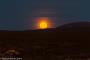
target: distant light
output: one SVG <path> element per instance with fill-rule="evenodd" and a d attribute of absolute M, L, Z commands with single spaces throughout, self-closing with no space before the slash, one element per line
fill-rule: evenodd
<path fill-rule="evenodd" d="M 50 20 L 46 17 L 40 17 L 42 18 L 38 18 L 37 21 L 37 29 L 46 29 L 51 27 L 51 25 L 49 24 L 51 24 Z"/>
<path fill-rule="evenodd" d="M 41 29 L 45 29 L 48 28 L 48 23 L 45 21 L 41 21 L 39 25 L 40 30 Z"/>

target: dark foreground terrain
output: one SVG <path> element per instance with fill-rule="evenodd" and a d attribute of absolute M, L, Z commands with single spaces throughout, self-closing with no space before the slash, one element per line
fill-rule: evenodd
<path fill-rule="evenodd" d="M 75 59 L 78 60 L 80 58 L 82 60 L 87 59 L 85 58 L 90 58 L 90 22 L 79 22 L 77 23 L 73 23 L 64 25 L 56 28 L 41 30 L 34 30 L 18 31 L 0 31 L 0 56 L 3 57 L 13 56 L 14 57 L 21 57 L 25 60 L 63 60 L 68 59 L 70 60 L 71 58 L 75 60 Z"/>

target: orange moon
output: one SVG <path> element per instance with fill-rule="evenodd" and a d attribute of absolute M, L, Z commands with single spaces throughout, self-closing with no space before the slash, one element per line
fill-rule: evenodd
<path fill-rule="evenodd" d="M 36 29 L 44 29 L 51 28 L 51 23 L 49 18 L 45 17 L 40 17 L 42 18 L 37 18 L 36 27 Z"/>
<path fill-rule="evenodd" d="M 48 28 L 48 23 L 45 21 L 41 21 L 39 25 L 39 28 L 42 29 Z"/>

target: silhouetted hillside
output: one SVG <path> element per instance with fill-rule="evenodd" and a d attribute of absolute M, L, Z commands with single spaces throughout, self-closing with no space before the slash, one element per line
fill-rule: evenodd
<path fill-rule="evenodd" d="M 70 30 L 75 31 L 89 31 L 90 29 L 90 22 L 76 22 L 74 23 L 66 24 L 62 26 L 58 27 L 57 26 L 57 30 L 61 30 L 62 29 L 64 31 L 72 31 Z"/>
<path fill-rule="evenodd" d="M 90 57 L 90 46 L 89 48 L 90 44 L 90 22 L 80 22 L 78 23 L 72 23 L 61 26 L 56 28 L 41 30 L 35 30 L 19 31 L 0 31 L 0 46 L 1 52 L 2 54 L 6 54 L 5 51 L 9 50 L 10 49 L 16 49 L 18 52 L 20 49 L 20 53 L 21 55 L 19 56 L 27 57 L 31 58 L 32 56 L 33 58 L 40 57 L 41 59 L 42 60 L 48 60 L 43 58 L 47 57 L 45 58 L 50 58 L 50 60 L 52 56 L 54 58 L 57 56 L 68 56 L 79 55 Z M 53 60 L 54 60 L 56 59 L 52 59 Z M 4 52 L 2 52 L 3 50 Z"/>

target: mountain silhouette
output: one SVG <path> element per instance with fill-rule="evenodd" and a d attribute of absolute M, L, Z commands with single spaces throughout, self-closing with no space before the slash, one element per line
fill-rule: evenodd
<path fill-rule="evenodd" d="M 82 31 L 87 30 L 85 31 L 90 30 L 90 22 L 73 22 L 75 23 L 66 24 L 56 28 L 59 30 L 62 29 L 60 30 L 64 30 L 68 31 L 69 28 L 70 32 L 72 30 L 73 31 L 77 31 L 75 30 L 80 31 L 78 30 Z"/>
<path fill-rule="evenodd" d="M 31 57 L 37 58 L 35 57 L 42 57 L 42 59 L 41 60 L 45 57 L 56 56 L 66 56 L 79 55 L 87 57 L 90 55 L 90 46 L 89 48 L 90 44 L 90 22 L 76 22 L 74 23 L 66 24 L 56 28 L 52 28 L 43 30 L 41 29 L 37 30 L 33 30 L 19 31 L 3 31 L 5 30 L 0 31 L 0 51 L 7 51 L 9 49 L 16 49 L 17 51 L 21 50 L 20 54 L 21 52 L 21 55 L 20 56 L 32 58 Z M 0 53 L 5 54 L 7 53 L 4 52 L 0 52 Z"/>

